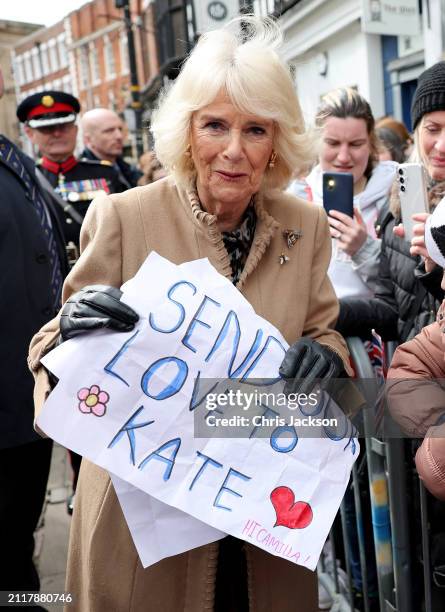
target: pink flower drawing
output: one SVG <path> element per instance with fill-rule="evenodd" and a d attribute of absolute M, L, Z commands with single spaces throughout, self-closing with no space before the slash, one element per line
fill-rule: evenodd
<path fill-rule="evenodd" d="M 96 416 L 100 417 L 105 415 L 106 411 L 106 404 L 109 400 L 109 394 L 102 390 L 97 385 L 93 385 L 89 388 L 83 388 L 78 391 L 77 396 L 80 401 L 78 406 L 80 411 L 83 413 L 92 413 Z"/>

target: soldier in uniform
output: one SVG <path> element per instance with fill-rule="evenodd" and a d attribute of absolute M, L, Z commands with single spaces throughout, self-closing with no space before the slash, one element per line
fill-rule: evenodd
<path fill-rule="evenodd" d="M 79 256 L 79 239 L 81 224 L 91 201 L 98 195 L 104 192 L 108 194 L 121 191 L 125 188 L 119 183 L 117 174 L 110 162 L 79 159 L 74 156 L 78 129 L 75 122 L 80 109 L 79 101 L 73 96 L 67 93 L 58 91 L 43 91 L 25 98 L 17 108 L 17 118 L 25 124 L 25 132 L 33 144 L 38 148 L 41 158 L 36 162 L 37 174 L 41 186 L 53 196 L 58 204 L 57 211 L 64 231 L 69 264 L 73 266 Z M 74 474 L 73 483 L 73 495 L 68 498 L 68 512 L 72 514 L 74 497 L 81 460 L 79 455 L 69 452 Z"/>
<path fill-rule="evenodd" d="M 41 157 L 36 163 L 43 176 L 40 181 L 50 189 L 50 185 L 59 197 L 59 210 L 67 243 L 67 251 L 72 265 L 78 257 L 80 227 L 89 205 L 93 198 L 102 193 L 111 193 L 122 191 L 117 175 L 110 162 L 94 160 L 79 159 L 74 156 L 78 129 L 75 122 L 80 109 L 79 101 L 73 96 L 67 93 L 58 91 L 43 91 L 27 97 L 18 105 L 17 118 L 25 124 L 25 131 L 29 139 L 38 149 Z"/>

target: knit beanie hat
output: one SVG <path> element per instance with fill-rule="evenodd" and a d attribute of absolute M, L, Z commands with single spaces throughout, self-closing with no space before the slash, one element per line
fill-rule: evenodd
<path fill-rule="evenodd" d="M 445 268 L 445 196 L 439 203 L 432 214 L 428 217 L 425 228 L 425 244 L 429 255 L 434 262 L 443 268 Z"/>
<path fill-rule="evenodd" d="M 445 110 L 445 61 L 440 61 L 429 68 L 422 73 L 419 78 L 417 88 L 414 94 L 411 109 L 412 128 L 414 129 L 425 114 L 440 110 Z"/>

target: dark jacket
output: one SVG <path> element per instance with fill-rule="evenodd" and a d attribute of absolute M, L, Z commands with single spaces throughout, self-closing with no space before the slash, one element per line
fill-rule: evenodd
<path fill-rule="evenodd" d="M 118 175 L 120 186 L 120 192 L 137 186 L 139 178 L 141 178 L 143 174 L 136 166 L 131 165 L 124 161 L 123 157 L 118 157 L 115 164 L 113 165 Z M 92 160 L 97 160 L 99 159 L 90 149 L 86 147 L 81 154 L 81 158 Z"/>
<path fill-rule="evenodd" d="M 432 272 L 427 274 L 420 257 L 410 256 L 410 243 L 393 234 L 393 227 L 400 222 L 399 218 L 395 219 L 392 213 L 388 211 L 381 225 L 381 233 L 382 237 L 378 284 L 374 298 L 344 298 L 340 300 L 340 312 L 336 329 L 345 336 L 353 336 L 368 337 L 370 329 L 374 329 L 386 340 L 396 340 L 403 342 L 415 336 L 426 325 L 435 320 L 435 315 L 444 296 L 440 287 L 443 271 L 437 265 Z"/>
<path fill-rule="evenodd" d="M 34 381 L 27 365 L 27 356 L 30 340 L 39 328 L 56 314 L 50 291 L 51 268 L 47 246 L 37 212 L 26 196 L 25 186 L 18 177 L 0 158 L 0 303 L 0 386 L 1 390 L 0 407 L 0 448 L 14 447 L 39 439 L 33 428 L 33 417 L 34 413 L 33 396 Z M 45 196 L 64 276 L 68 270 L 62 232 L 53 203 Z M 18 151 L 26 168 L 35 180 L 34 162 Z"/>

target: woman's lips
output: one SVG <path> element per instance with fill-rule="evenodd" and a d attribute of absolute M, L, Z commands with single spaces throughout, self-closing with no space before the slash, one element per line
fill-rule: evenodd
<path fill-rule="evenodd" d="M 353 166 L 334 166 L 336 171 L 341 172 L 350 172 L 353 170 Z"/>
<path fill-rule="evenodd" d="M 444 167 L 445 165 L 445 158 L 431 158 L 432 165 Z"/>
<path fill-rule="evenodd" d="M 226 180 L 233 181 L 244 177 L 247 175 L 244 173 L 237 173 L 220 170 L 216 170 L 215 172 L 219 175 Z"/>

